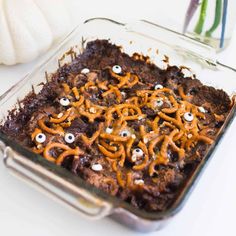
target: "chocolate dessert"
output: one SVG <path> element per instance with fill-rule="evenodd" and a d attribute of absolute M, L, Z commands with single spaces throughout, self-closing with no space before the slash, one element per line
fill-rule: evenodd
<path fill-rule="evenodd" d="M 166 69 L 160 69 L 147 58 L 137 54 L 130 56 L 122 52 L 120 47 L 112 44 L 106 40 L 96 40 L 88 43 L 83 53 L 75 57 L 72 61 L 59 68 L 51 77 L 50 81 L 44 84 L 39 94 L 31 93 L 21 102 L 23 106 L 17 111 L 10 111 L 7 119 L 0 129 L 4 133 L 47 160 L 63 167 L 77 175 L 92 185 L 131 204 L 136 207 L 150 212 L 165 211 L 174 201 L 191 174 L 205 156 L 209 148 L 214 142 L 222 125 L 232 106 L 229 96 L 223 91 L 202 84 L 199 80 L 184 76 L 182 68 L 168 65 Z"/>

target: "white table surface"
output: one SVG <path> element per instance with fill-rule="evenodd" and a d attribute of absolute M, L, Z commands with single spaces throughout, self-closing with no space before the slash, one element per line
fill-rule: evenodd
<path fill-rule="evenodd" d="M 138 234 L 114 222 L 108 218 L 93 222 L 82 218 L 81 216 L 74 212 L 57 203 L 10 175 L 1 162 L 0 163 L 0 235 L 9 236 L 20 235 L 29 236 L 42 236 L 86 235 L 90 236 L 95 235 L 124 235 L 129 236 Z M 160 231 L 148 234 L 164 236 L 170 235 L 181 236 L 190 236 L 225 235 L 230 236 L 236 235 L 235 223 L 236 201 L 236 157 L 234 148 L 236 137 L 236 119 L 225 136 L 220 146 L 217 150 L 184 208 L 165 228 Z M 71 10 L 78 22 L 90 17 L 99 16 L 104 16 L 128 21 L 143 18 L 159 23 L 164 19 L 170 24 L 176 24 L 173 17 L 178 11 L 180 16 L 183 16 L 183 11 L 180 4 L 170 8 L 168 12 L 167 11 L 169 4 L 178 1 L 168 0 L 162 1 L 156 0 L 137 1 L 125 1 L 121 0 L 116 2 L 112 1 L 81 1 L 71 0 Z M 0 94 L 2 94 L 34 67 L 40 60 L 35 60 L 34 62 L 24 65 L 19 65 L 10 67 L 0 66 L 0 81 L 1 79 Z M 218 55 L 219 60 L 236 68 L 236 62 L 235 58 L 236 52 L 236 32 L 234 32 L 234 36 L 229 47 L 225 51 Z M 186 4 L 187 0 L 178 0 L 179 3 Z"/>

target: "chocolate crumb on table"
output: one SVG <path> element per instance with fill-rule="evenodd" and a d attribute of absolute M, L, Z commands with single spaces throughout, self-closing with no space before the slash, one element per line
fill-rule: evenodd
<path fill-rule="evenodd" d="M 18 112 L 12 111 L 0 130 L 34 152 L 41 155 L 49 161 L 62 166 L 98 188 L 129 203 L 138 208 L 148 211 L 164 211 L 172 204 L 181 188 L 195 168 L 204 157 L 209 147 L 214 141 L 231 107 L 231 100 L 225 92 L 202 84 L 199 80 L 186 77 L 177 66 L 169 66 L 164 70 L 138 56 L 131 57 L 121 51 L 119 47 L 110 43 L 106 40 L 96 40 L 88 43 L 86 49 L 71 62 L 61 67 L 54 73 L 50 82 L 45 83 L 39 94 L 30 93 L 22 102 L 24 106 Z"/>

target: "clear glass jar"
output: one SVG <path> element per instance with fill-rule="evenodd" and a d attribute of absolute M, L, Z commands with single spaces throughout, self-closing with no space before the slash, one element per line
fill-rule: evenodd
<path fill-rule="evenodd" d="M 186 10 L 185 20 L 183 26 L 183 32 L 187 35 L 191 37 L 207 44 L 213 47 L 218 51 L 219 51 L 227 47 L 231 39 L 236 20 L 236 0 L 189 0 L 189 4 Z"/>

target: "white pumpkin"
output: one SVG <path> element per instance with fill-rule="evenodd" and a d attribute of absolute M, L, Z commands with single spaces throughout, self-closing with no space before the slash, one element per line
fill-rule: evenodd
<path fill-rule="evenodd" d="M 64 36 L 71 30 L 73 26 L 69 11 L 67 9 L 67 0 L 0 0 L 0 64 L 12 65 L 19 63 L 25 63 L 34 59 L 44 52 L 48 50 L 52 43 Z"/>

